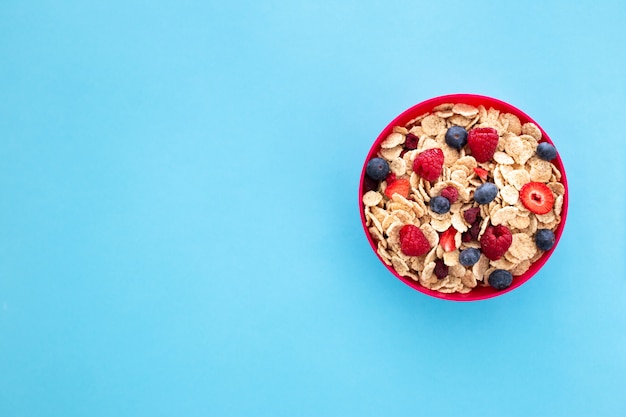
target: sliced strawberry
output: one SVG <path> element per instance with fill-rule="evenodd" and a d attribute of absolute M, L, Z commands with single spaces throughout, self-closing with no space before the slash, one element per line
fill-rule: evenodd
<path fill-rule="evenodd" d="M 554 196 L 551 190 L 546 184 L 538 182 L 530 182 L 522 186 L 519 193 L 522 204 L 530 211 L 537 214 L 545 214 L 551 211 L 554 204 Z"/>
<path fill-rule="evenodd" d="M 486 181 L 488 178 L 488 171 L 482 168 L 478 167 L 476 167 L 475 169 L 474 167 L 474 172 L 484 181 Z"/>
<path fill-rule="evenodd" d="M 451 227 L 441 234 L 439 243 L 446 252 L 450 252 L 456 249 L 455 237 L 457 232 L 455 228 L 451 226 Z"/>
<path fill-rule="evenodd" d="M 410 189 L 410 184 L 409 180 L 405 179 L 398 179 L 390 183 L 385 190 L 385 194 L 388 198 L 392 198 L 393 194 L 397 193 L 401 195 L 405 198 L 408 198 Z"/>
<path fill-rule="evenodd" d="M 475 128 L 469 131 L 468 136 L 468 145 L 472 155 L 479 163 L 488 162 L 493 156 L 498 145 L 499 137 L 497 130 L 489 127 L 483 128 Z"/>

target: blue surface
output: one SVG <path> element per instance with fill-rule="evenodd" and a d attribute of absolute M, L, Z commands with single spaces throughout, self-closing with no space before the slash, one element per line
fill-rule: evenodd
<path fill-rule="evenodd" d="M 625 2 L 531 2 L 503 5 L 492 2 L 308 1 L 279 2 L 123 1 L 99 2 L 2 0 L 0 8 L 0 417 L 110 416 L 626 416 L 626 314 L 625 141 L 622 135 L 626 103 Z M 495 299 L 473 303 L 452 303 L 427 297 L 390 276 L 371 251 L 360 225 L 357 201 L 358 176 L 371 142 L 396 114 L 425 99 L 455 91 L 489 95 L 518 106 L 541 124 L 556 144 L 565 163 L 570 184 L 570 211 L 563 239 L 544 270 L 520 289 Z"/>

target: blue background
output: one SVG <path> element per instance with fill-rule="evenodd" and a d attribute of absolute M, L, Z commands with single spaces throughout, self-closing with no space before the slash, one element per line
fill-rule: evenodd
<path fill-rule="evenodd" d="M 2 0 L 0 8 L 0 416 L 457 416 L 626 416 L 626 319 L 624 113 L 626 106 L 625 2 L 602 1 L 469 2 L 359 1 L 32 1 Z M 401 111 L 429 97 L 460 92 L 490 95 L 519 107 L 540 123 L 556 144 L 566 167 L 570 186 L 570 213 L 561 243 L 544 269 L 520 289 L 488 301 L 461 304 L 433 299 L 407 287 L 388 273 L 369 247 L 360 224 L 357 191 L 361 166 L 374 138 Z"/>

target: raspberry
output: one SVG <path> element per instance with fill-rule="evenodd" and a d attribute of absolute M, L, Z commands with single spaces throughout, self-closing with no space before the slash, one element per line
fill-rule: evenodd
<path fill-rule="evenodd" d="M 401 228 L 399 233 L 400 237 L 401 252 L 408 256 L 421 256 L 426 254 L 430 249 L 430 244 L 421 230 L 416 225 L 407 224 Z"/>
<path fill-rule="evenodd" d="M 434 272 L 438 279 L 442 279 L 446 277 L 449 273 L 448 266 L 444 264 L 443 260 L 441 259 L 437 259 L 435 263 L 435 267 Z"/>
<path fill-rule="evenodd" d="M 458 198 L 458 191 L 455 187 L 451 186 L 449 186 L 445 188 L 440 192 L 440 195 L 448 199 L 451 204 L 456 202 Z"/>
<path fill-rule="evenodd" d="M 478 221 L 471 225 L 471 226 L 468 232 L 471 238 L 471 240 L 477 240 L 480 232 L 480 221 Z"/>
<path fill-rule="evenodd" d="M 365 193 L 372 190 L 376 191 L 378 188 L 378 182 L 372 179 L 368 176 L 367 175 L 363 177 L 363 193 Z"/>
<path fill-rule="evenodd" d="M 415 159 L 413 165 L 413 170 L 421 177 L 428 181 L 435 181 L 441 174 L 443 169 L 444 157 L 443 151 L 439 148 L 431 148 L 420 153 Z"/>
<path fill-rule="evenodd" d="M 467 210 L 463 213 L 464 218 L 467 223 L 471 225 L 473 225 L 476 221 L 480 212 L 480 208 L 479 207 L 475 207 Z"/>
<path fill-rule="evenodd" d="M 485 127 L 487 128 L 475 128 L 471 130 L 468 135 L 468 143 L 472 156 L 480 163 L 488 162 L 493 156 L 497 148 L 499 137 L 497 130 L 493 128 Z"/>
<path fill-rule="evenodd" d="M 488 226 L 480 239 L 481 249 L 484 255 L 491 260 L 499 260 L 507 251 L 512 243 L 512 235 L 509 229 L 503 225 L 496 226 Z"/>
<path fill-rule="evenodd" d="M 404 146 L 405 149 L 412 150 L 416 149 L 419 141 L 419 137 L 411 133 L 407 133 L 405 141 Z"/>

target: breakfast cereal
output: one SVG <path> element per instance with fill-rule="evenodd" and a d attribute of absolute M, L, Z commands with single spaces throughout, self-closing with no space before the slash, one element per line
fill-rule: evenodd
<path fill-rule="evenodd" d="M 492 286 L 497 289 L 503 289 L 501 272 L 489 278 L 496 271 L 504 271 L 514 278 L 524 273 L 545 252 L 551 242 L 537 241 L 553 235 L 561 220 L 565 189 L 561 181 L 561 173 L 551 158 L 553 149 L 541 150 L 537 146 L 544 141 L 540 128 L 533 123 L 522 123 L 516 115 L 489 108 L 461 103 L 445 103 L 401 126 L 395 126 L 390 134 L 382 141 L 375 157 L 379 164 L 368 168 L 367 175 L 378 180 L 361 195 L 366 224 L 380 258 L 400 275 L 411 279 L 432 290 L 444 293 L 466 293 L 478 286 Z"/>

